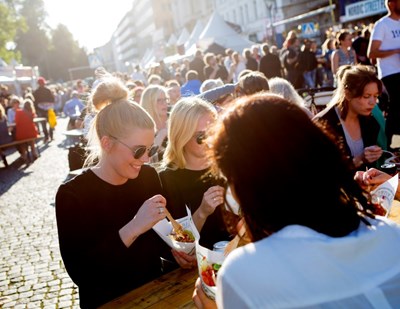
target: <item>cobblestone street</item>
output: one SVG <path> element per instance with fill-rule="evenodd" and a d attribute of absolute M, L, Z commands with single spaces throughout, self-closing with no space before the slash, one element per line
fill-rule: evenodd
<path fill-rule="evenodd" d="M 65 136 L 61 133 L 66 129 L 67 119 L 60 118 L 55 131 L 55 140 L 46 145 L 39 142 L 41 156 L 29 166 L 22 165 L 17 151 L 6 157 L 11 167 L 6 169 L 1 161 L 0 164 L 0 308 L 79 308 L 79 299 L 77 290 L 64 269 L 59 250 L 58 243 L 54 204 L 55 195 L 58 187 L 68 176 L 68 152 L 65 146 Z"/>

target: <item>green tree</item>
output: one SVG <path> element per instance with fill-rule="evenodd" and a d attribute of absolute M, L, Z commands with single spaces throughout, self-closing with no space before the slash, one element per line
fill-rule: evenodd
<path fill-rule="evenodd" d="M 19 30 L 16 37 L 17 49 L 21 52 L 23 65 L 38 66 L 41 74 L 50 79 L 49 70 L 48 54 L 50 45 L 50 41 L 48 36 L 49 28 L 45 22 L 47 15 L 44 6 L 43 0 L 23 0 L 19 13 L 25 20 L 27 27 L 26 31 L 22 30 Z"/>
<path fill-rule="evenodd" d="M 12 3 L 8 4 L 2 3 L 0 1 L 0 57 L 8 63 L 13 59 L 19 61 L 21 60 L 21 56 L 20 52 L 16 51 L 15 44 L 14 40 L 17 32 L 17 28 L 25 29 L 23 21 L 16 16 Z"/>
<path fill-rule="evenodd" d="M 68 69 L 75 67 L 82 66 L 87 66 L 88 62 L 86 54 L 84 49 L 80 48 L 78 42 L 74 40 L 73 36 L 65 25 L 59 24 L 56 29 L 52 31 L 51 39 L 52 45 L 51 50 L 49 55 L 50 71 L 52 77 L 57 80 L 61 80 L 65 81 L 69 80 L 69 76 Z"/>

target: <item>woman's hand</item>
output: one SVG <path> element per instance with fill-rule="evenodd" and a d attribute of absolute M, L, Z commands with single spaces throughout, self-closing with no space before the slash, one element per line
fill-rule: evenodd
<path fill-rule="evenodd" d="M 392 176 L 384 172 L 374 168 L 371 168 L 365 172 L 358 171 L 356 174 L 356 180 L 361 184 L 365 186 L 377 186 L 383 183 L 391 178 Z"/>
<path fill-rule="evenodd" d="M 186 269 L 190 269 L 196 266 L 197 264 L 197 259 L 195 255 L 186 254 L 186 253 L 172 249 L 171 251 L 177 263 L 179 264 L 181 268 Z"/>
<path fill-rule="evenodd" d="M 202 228 L 208 216 L 212 214 L 218 206 L 224 203 L 224 188 L 218 185 L 210 187 L 203 195 L 203 198 L 199 208 L 195 212 L 193 215 L 193 220 L 199 232 Z"/>
<path fill-rule="evenodd" d="M 365 172 L 359 171 L 357 171 L 354 178 L 361 186 L 363 188 L 369 192 L 370 191 L 371 191 L 381 184 L 389 180 L 392 176 L 386 173 L 374 168 L 372 168 Z M 395 195 L 396 199 L 400 200 L 400 185 L 398 185 Z"/>
<path fill-rule="evenodd" d="M 195 284 L 195 288 L 192 297 L 193 302 L 194 302 L 196 307 L 202 309 L 216 309 L 217 307 L 216 302 L 207 297 L 203 290 L 202 290 L 200 277 L 199 279 L 198 277 Z"/>
<path fill-rule="evenodd" d="M 166 217 L 165 209 L 166 203 L 166 199 L 161 195 L 155 195 L 144 202 L 133 219 L 130 221 L 123 227 L 119 231 L 120 237 L 124 244 L 128 247 L 134 242 L 137 237 L 149 230 L 158 222 Z"/>
<path fill-rule="evenodd" d="M 198 211 L 200 211 L 202 215 L 202 216 L 207 217 L 213 213 L 218 206 L 224 203 L 224 193 L 225 191 L 223 187 L 216 185 L 218 186 L 213 186 L 211 187 L 203 194 L 203 198 L 200 206 Z"/>
<path fill-rule="evenodd" d="M 369 146 L 364 148 L 364 162 L 367 163 L 372 163 L 379 159 L 382 155 L 383 151 L 382 151 L 381 147 L 380 147 L 376 145 L 372 145 L 374 146 Z"/>
<path fill-rule="evenodd" d="M 142 226 L 143 233 L 151 229 L 158 222 L 166 217 L 165 209 L 166 205 L 166 199 L 161 195 L 155 195 L 144 202 L 138 211 L 135 217 L 136 224 Z"/>

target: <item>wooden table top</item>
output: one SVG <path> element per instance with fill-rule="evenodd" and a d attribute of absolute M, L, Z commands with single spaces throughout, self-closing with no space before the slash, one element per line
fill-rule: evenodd
<path fill-rule="evenodd" d="M 149 308 L 153 309 L 158 308 L 166 309 L 173 308 L 195 308 L 192 298 L 195 282 L 198 276 L 198 270 L 197 267 L 191 270 L 177 269 L 158 278 L 142 286 L 135 289 L 120 297 L 115 299 L 100 307 L 102 309 L 127 308 Z"/>
<path fill-rule="evenodd" d="M 392 204 L 392 205 L 388 218 L 392 220 L 398 224 L 400 224 L 400 201 L 396 200 L 394 200 Z"/>
<path fill-rule="evenodd" d="M 43 117 L 36 117 L 33 119 L 34 123 L 37 123 L 47 121 L 47 118 Z M 15 127 L 17 125 L 14 123 L 8 123 L 8 127 L 11 128 Z"/>
<path fill-rule="evenodd" d="M 63 134 L 67 136 L 74 136 L 79 137 L 84 135 L 84 133 L 83 129 L 72 129 L 70 130 L 64 131 Z"/>

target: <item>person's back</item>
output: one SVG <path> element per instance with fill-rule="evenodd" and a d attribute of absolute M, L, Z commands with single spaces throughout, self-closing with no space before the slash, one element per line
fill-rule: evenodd
<path fill-rule="evenodd" d="M 73 92 L 72 95 L 72 99 L 66 102 L 65 107 L 64 105 L 63 113 L 68 117 L 78 117 L 85 106 L 84 105 L 80 99 L 78 98 L 78 94 L 77 92 Z"/>
<path fill-rule="evenodd" d="M 5 114 L 5 111 L 2 105 L 0 103 L 0 145 L 2 144 L 6 144 L 12 141 L 12 137 L 9 133 L 7 118 Z"/>
<path fill-rule="evenodd" d="M 46 87 L 46 81 L 43 77 L 39 77 L 38 80 L 39 87 L 33 92 L 34 102 L 34 107 L 38 116 L 41 117 L 47 118 L 47 122 L 41 122 L 43 132 L 45 136 L 45 141 L 46 143 L 49 139 L 53 140 L 53 127 L 49 123 L 49 119 L 48 110 L 54 107 L 55 99 L 50 89 Z"/>
<path fill-rule="evenodd" d="M 34 116 L 34 114 L 30 111 L 23 109 L 19 109 L 16 111 L 15 122 L 16 125 L 15 130 L 16 128 L 15 139 L 18 140 L 22 140 L 30 138 L 33 138 L 37 137 L 38 133 L 36 126 L 33 120 Z"/>
<path fill-rule="evenodd" d="M 246 297 L 225 297 L 220 301 L 224 308 L 322 308 L 326 309 L 341 308 L 382 308 L 384 303 L 386 308 L 398 308 L 400 304 L 400 267 L 398 263 L 400 256 L 400 231 L 398 226 L 388 219 L 370 220 L 371 226 L 361 223 L 359 228 L 347 236 L 339 238 L 332 238 L 308 228 L 296 225 L 288 226 L 273 235 L 258 242 L 236 249 L 229 255 L 229 261 L 219 273 L 218 286 L 222 287 L 222 295 L 246 295 Z M 321 207 L 325 206 L 321 200 Z"/>
<path fill-rule="evenodd" d="M 203 59 L 202 56 L 202 52 L 199 50 L 197 50 L 195 56 L 189 65 L 189 70 L 193 70 L 197 72 L 198 76 L 198 79 L 202 82 L 205 80 L 204 71 L 205 64 Z"/>
<path fill-rule="evenodd" d="M 186 74 L 186 82 L 180 89 L 182 97 L 186 97 L 196 95 L 200 93 L 201 81 L 199 75 L 195 70 L 189 70 Z"/>
<path fill-rule="evenodd" d="M 281 71 L 282 71 L 281 67 L 281 63 L 279 57 L 276 55 L 272 54 L 269 50 L 269 46 L 265 44 L 263 47 L 264 55 L 261 57 L 259 65 L 259 71 L 263 73 L 268 79 L 274 77 L 280 77 L 282 76 Z"/>

